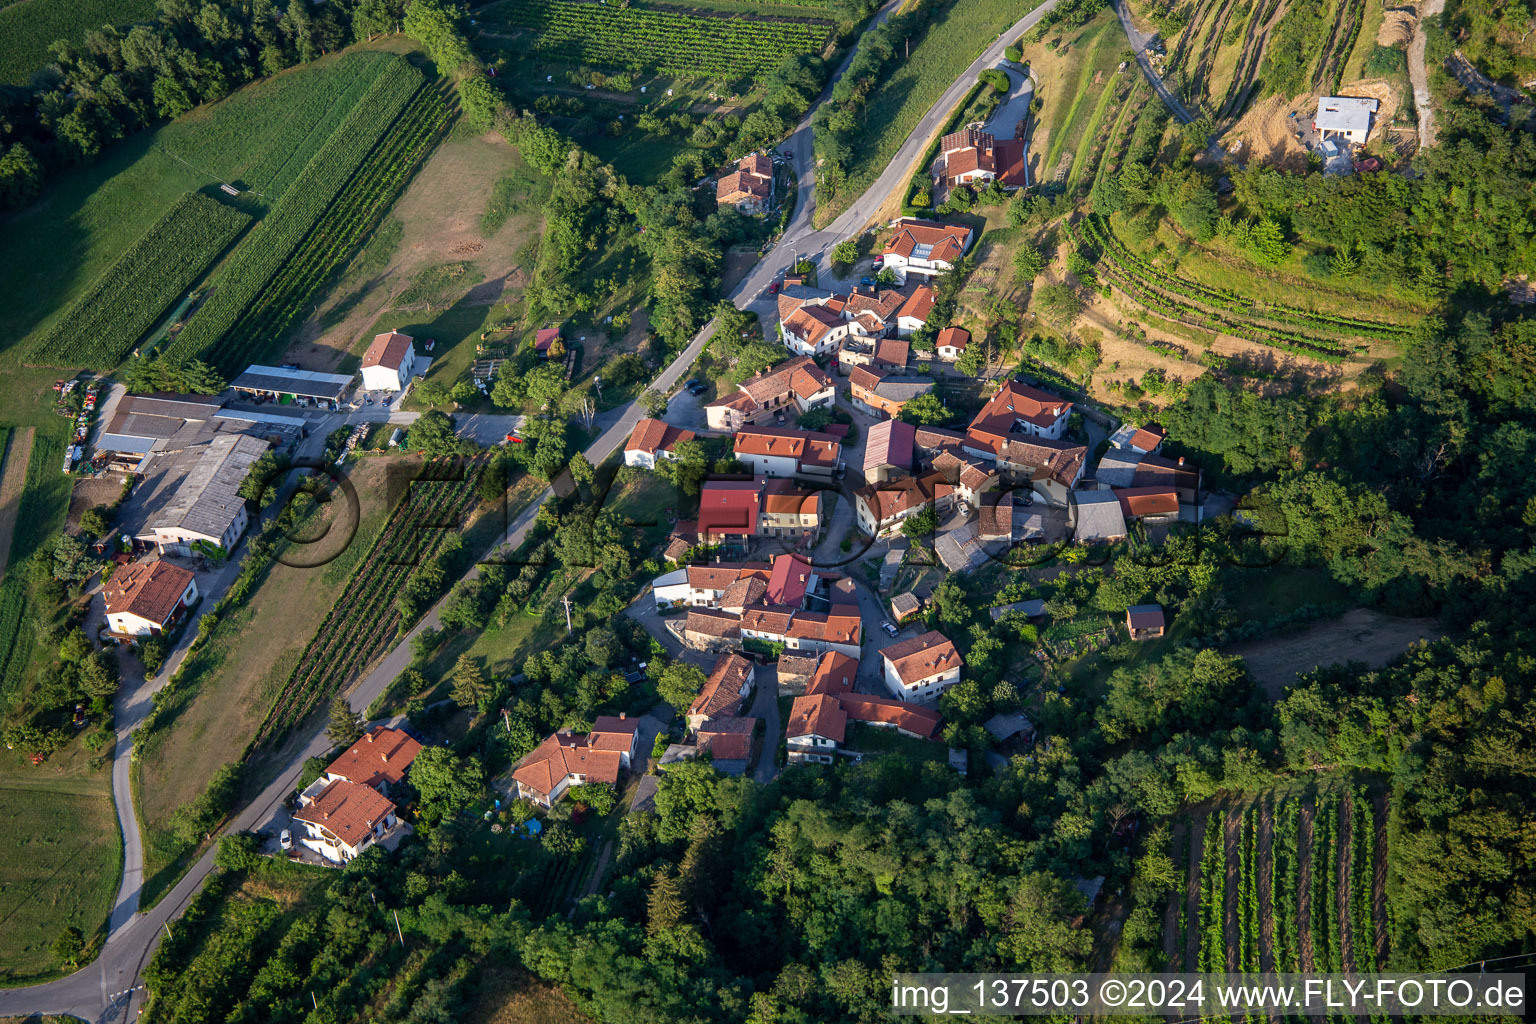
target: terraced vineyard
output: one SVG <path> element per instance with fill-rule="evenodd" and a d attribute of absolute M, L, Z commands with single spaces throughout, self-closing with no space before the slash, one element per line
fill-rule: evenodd
<path fill-rule="evenodd" d="M 735 78 L 764 74 L 779 66 L 788 55 L 818 52 L 830 37 L 831 22 L 812 18 L 787 18 L 663 8 L 620 7 L 559 0 L 508 0 L 477 11 L 483 42 L 508 49 L 529 52 L 555 62 L 685 77 Z"/>
<path fill-rule="evenodd" d="M 215 362 L 230 373 L 252 362 L 262 362 L 278 352 L 286 333 L 301 316 L 313 298 L 365 239 L 422 161 L 447 124 L 449 111 L 438 91 L 432 88 L 421 88 L 382 143 L 363 164 L 320 221 L 218 347 Z"/>
<path fill-rule="evenodd" d="M 221 342 L 254 305 L 263 301 L 272 283 L 331 208 L 335 200 L 425 84 L 424 75 L 402 59 L 397 59 L 378 77 L 338 129 L 320 149 L 213 280 L 211 295 L 171 345 L 167 354 L 174 359 L 209 358 L 225 370 L 240 360 L 237 354 L 224 352 Z"/>
<path fill-rule="evenodd" d="M 1409 337 L 1412 328 L 1402 325 L 1255 301 L 1237 292 L 1216 289 L 1165 271 L 1123 246 L 1103 218 L 1090 214 L 1067 228 L 1078 246 L 1096 256 L 1105 278 L 1130 298 L 1164 316 L 1192 326 L 1223 333 L 1323 361 L 1340 362 L 1348 356 L 1352 343 L 1361 338 L 1400 343 Z"/>
<path fill-rule="evenodd" d="M 1331 30 L 1313 75 L 1312 86 L 1314 90 L 1329 93 L 1336 92 L 1341 82 L 1344 65 L 1357 40 L 1364 14 L 1365 0 L 1337 0 L 1337 6 Z"/>
<path fill-rule="evenodd" d="M 1280 17 L 1283 0 L 1262 0 L 1249 21 L 1242 50 L 1223 100 L 1215 115 L 1223 119 L 1240 117 L 1256 84 L 1260 60 L 1270 32 Z"/>
<path fill-rule="evenodd" d="M 1385 804 L 1363 785 L 1303 795 L 1270 794 L 1244 806 L 1218 808 L 1207 815 L 1203 829 L 1196 818 L 1172 855 L 1187 866 L 1184 890 L 1170 893 L 1163 947 L 1175 951 L 1166 969 L 1208 972 L 1310 971 L 1375 973 L 1385 961 L 1387 926 L 1384 896 L 1387 851 Z M 1185 918 L 1185 942 L 1179 942 L 1179 922 Z"/>
<path fill-rule="evenodd" d="M 115 366 L 181 295 L 186 293 L 248 224 L 250 216 L 202 193 L 186 193 L 82 295 L 34 345 L 28 360 L 42 364 L 107 370 Z"/>
<path fill-rule="evenodd" d="M 301 654 L 300 659 L 257 732 L 256 743 L 282 735 L 341 689 L 397 636 L 402 622 L 394 600 L 413 570 L 430 559 L 474 505 L 480 462 L 446 459 L 427 464 L 390 517 L 365 560 L 355 570 L 347 586 Z"/>

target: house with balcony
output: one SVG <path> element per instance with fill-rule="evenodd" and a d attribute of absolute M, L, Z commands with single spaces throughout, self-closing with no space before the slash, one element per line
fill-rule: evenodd
<path fill-rule="evenodd" d="M 298 842 L 336 864 L 344 864 L 384 838 L 397 824 L 395 804 L 374 787 L 349 781 L 322 779 L 299 795 L 299 808 L 293 812 L 292 821 L 299 831 Z"/>
<path fill-rule="evenodd" d="M 931 278 L 952 268 L 969 248 L 974 236 L 973 229 L 963 225 L 948 225 L 936 222 L 901 217 L 891 224 L 891 234 L 882 251 L 882 267 L 895 273 L 898 283 L 905 284 L 910 275 Z"/>
<path fill-rule="evenodd" d="M 748 427 L 738 431 L 733 442 L 734 454 L 754 475 L 784 478 L 800 475 L 829 482 L 842 464 L 841 444 L 838 438 L 830 434 L 814 431 L 766 427 Z"/>
<path fill-rule="evenodd" d="M 108 633 L 115 640 L 136 643 L 143 639 L 162 635 L 174 628 L 197 602 L 199 595 L 193 572 L 164 560 L 134 563 L 118 568 L 103 587 Z"/>
<path fill-rule="evenodd" d="M 1049 440 L 1060 440 L 1067 430 L 1072 407 L 1071 401 L 1016 380 L 1009 380 L 993 395 L 973 419 L 966 432 L 965 451 L 982 458 L 995 459 L 1002 444 L 1009 439 L 1043 438 Z"/>
<path fill-rule="evenodd" d="M 834 404 L 836 390 L 833 380 L 807 356 L 799 356 L 766 371 L 742 383 L 737 391 L 704 405 L 708 428 L 733 432 L 750 425 L 768 424 L 816 408 L 829 408 Z"/>

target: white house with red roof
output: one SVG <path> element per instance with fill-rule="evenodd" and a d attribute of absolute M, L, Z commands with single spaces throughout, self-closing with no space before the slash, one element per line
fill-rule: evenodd
<path fill-rule="evenodd" d="M 960 680 L 962 661 L 958 651 L 950 640 L 935 630 L 884 648 L 881 653 L 886 687 L 900 700 L 923 700 L 935 698 L 946 689 Z"/>
<path fill-rule="evenodd" d="M 109 631 L 114 638 L 135 641 L 139 638 L 162 635 L 199 599 L 193 572 L 163 560 L 130 564 L 115 571 L 103 589 Z"/>
<path fill-rule="evenodd" d="M 1058 441 L 1066 431 L 1072 408 L 1072 401 L 1015 380 L 1009 380 L 1003 386 L 974 417 L 967 431 L 964 451 L 983 458 L 996 458 L 1002 445 L 1010 438 L 1038 437 Z"/>
<path fill-rule="evenodd" d="M 908 275 L 913 274 L 930 278 L 951 268 L 968 249 L 975 233 L 970 227 L 901 217 L 891 224 L 892 234 L 882 251 L 882 268 L 893 270 L 900 284 L 905 284 Z"/>
<path fill-rule="evenodd" d="M 402 391 L 414 374 L 416 362 L 412 338 L 396 331 L 376 335 L 363 358 L 361 370 L 363 390 L 368 391 Z"/>
<path fill-rule="evenodd" d="M 950 326 L 939 332 L 936 343 L 937 355 L 941 360 L 950 361 L 955 361 L 963 354 L 971 339 L 970 332 L 958 326 Z"/>
<path fill-rule="evenodd" d="M 654 418 L 643 418 L 636 425 L 624 450 L 625 465 L 649 469 L 654 469 L 658 460 L 676 460 L 676 445 L 696 438 L 693 431 L 677 427 Z"/>
<path fill-rule="evenodd" d="M 422 745 L 405 731 L 385 726 L 375 726 L 366 732 L 328 766 L 322 781 L 345 781 L 373 787 L 386 795 L 403 781 L 408 769 L 422 749 Z"/>
<path fill-rule="evenodd" d="M 637 754 L 639 721 L 620 716 L 602 716 L 596 719 L 590 732 L 584 735 L 562 730 L 548 737 L 514 766 L 513 777 L 516 796 L 547 808 L 562 799 L 570 786 L 594 783 L 613 784 L 617 782 L 621 771 L 629 767 Z"/>
<path fill-rule="evenodd" d="M 294 824 L 302 827 L 299 843 L 337 864 L 346 863 L 383 838 L 396 824 L 396 808 L 392 801 L 373 787 L 345 780 L 332 781 L 323 778 L 299 796 L 300 808 L 291 815 Z"/>

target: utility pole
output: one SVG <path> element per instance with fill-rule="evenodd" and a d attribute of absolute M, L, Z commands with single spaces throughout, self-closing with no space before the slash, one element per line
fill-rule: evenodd
<path fill-rule="evenodd" d="M 503 716 L 505 729 L 506 733 L 510 733 L 510 724 L 509 713 L 507 709 L 503 708 L 501 711 Z"/>
<path fill-rule="evenodd" d="M 398 916 L 398 910 L 392 911 L 397 928 L 397 934 L 403 947 L 404 946 L 403 931 L 401 928 Z"/>
<path fill-rule="evenodd" d="M 568 635 L 572 630 L 570 607 L 570 599 L 567 593 L 562 599 L 567 625 Z"/>

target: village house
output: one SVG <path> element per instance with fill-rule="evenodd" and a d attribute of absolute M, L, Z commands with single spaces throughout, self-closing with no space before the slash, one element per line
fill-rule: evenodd
<path fill-rule="evenodd" d="M 913 425 L 900 420 L 891 419 L 881 421 L 870 427 L 866 438 L 863 471 L 866 483 L 875 484 L 887 481 L 898 475 L 906 475 L 913 469 L 914 439 L 917 431 Z"/>
<path fill-rule="evenodd" d="M 952 268 L 968 249 L 973 237 L 973 229 L 962 225 L 947 225 L 935 222 L 906 218 L 901 218 L 891 224 L 892 234 L 882 251 L 882 268 L 893 271 L 899 284 L 905 284 L 909 274 L 929 278 Z"/>
<path fill-rule="evenodd" d="M 781 339 L 788 350 L 800 356 L 812 356 L 825 355 L 837 351 L 841 343 L 853 329 L 853 325 L 824 305 L 808 303 L 798 308 L 786 318 L 780 321 Z"/>
<path fill-rule="evenodd" d="M 933 390 L 933 380 L 923 377 L 896 375 L 884 375 L 863 367 L 854 367 L 849 374 L 850 398 L 856 408 L 868 415 L 885 418 L 893 418 L 898 415 L 905 404 L 918 396 Z"/>
<path fill-rule="evenodd" d="M 829 481 L 842 464 L 841 445 L 836 436 L 820 432 L 778 428 L 752 427 L 739 430 L 734 437 L 734 454 L 753 474 L 769 477 L 791 477 L 798 474 Z"/>
<path fill-rule="evenodd" d="M 680 443 L 694 439 L 696 435 L 693 431 L 671 425 L 657 419 L 643 418 L 636 425 L 624 449 L 624 460 L 626 465 L 649 469 L 654 469 L 659 459 L 676 460 L 676 446 Z"/>
<path fill-rule="evenodd" d="M 383 838 L 397 823 L 395 804 L 374 787 L 344 780 L 332 781 L 323 779 L 299 795 L 300 807 L 292 813 L 292 822 L 303 829 L 298 838 L 300 844 L 337 864 L 346 863 Z"/>
<path fill-rule="evenodd" d="M 846 742 L 847 723 L 851 721 L 895 729 L 914 738 L 931 739 L 937 732 L 942 719 L 936 712 L 921 706 L 890 698 L 856 692 L 853 688 L 858 669 L 858 659 L 829 652 L 821 657 L 803 695 L 795 699 L 786 723 L 786 743 L 788 760 L 792 763 L 831 763 L 835 754 Z"/>
<path fill-rule="evenodd" d="M 327 781 L 344 781 L 373 787 L 386 796 L 404 780 L 407 771 L 422 748 L 420 743 L 403 730 L 384 726 L 376 726 L 371 728 L 328 766 L 323 779 Z"/>
<path fill-rule="evenodd" d="M 937 631 L 931 631 L 884 648 L 881 653 L 886 687 L 892 695 L 903 700 L 932 699 L 960 680 L 961 658 L 953 643 Z"/>
<path fill-rule="evenodd" d="M 743 214 L 755 216 L 765 213 L 771 204 L 773 193 L 773 167 L 770 159 L 763 154 L 754 153 L 741 159 L 733 170 L 725 174 L 718 180 L 716 189 L 717 205 L 721 207 L 733 207 Z"/>
<path fill-rule="evenodd" d="M 817 670 L 818 660 L 816 656 L 790 652 L 786 652 L 777 659 L 777 674 L 778 692 L 781 696 L 803 694 L 809 681 Z"/>
<path fill-rule="evenodd" d="M 983 464 L 978 460 L 950 452 L 943 452 L 932 460 L 932 470 L 941 473 L 954 486 L 956 498 L 980 508 L 982 494 L 998 485 L 999 475 L 996 469 Z"/>
<path fill-rule="evenodd" d="M 534 350 L 539 359 L 548 359 L 552 348 L 561 337 L 561 329 L 559 325 L 540 329 L 536 331 Z"/>
<path fill-rule="evenodd" d="M 194 573 L 164 560 L 128 564 L 118 568 L 103 587 L 108 631 L 114 639 L 136 642 L 143 638 L 162 635 L 174 626 L 199 599 Z"/>
<path fill-rule="evenodd" d="M 993 134 L 977 129 L 963 129 L 943 137 L 941 144 L 945 183 L 951 187 L 961 184 L 978 185 L 997 180 L 1007 189 L 1016 189 L 1028 185 L 1028 175 L 1025 163 L 1025 143 L 1023 139 L 997 140 Z"/>
<path fill-rule="evenodd" d="M 1142 426 L 1127 423 L 1118 428 L 1110 437 L 1111 446 L 1118 449 L 1127 449 L 1140 455 L 1155 454 L 1166 438 L 1166 431 L 1155 423 Z"/>
<path fill-rule="evenodd" d="M 706 722 L 718 717 L 735 717 L 749 704 L 755 685 L 755 667 L 752 662 L 736 653 L 726 653 L 719 658 L 701 691 L 686 710 L 685 718 L 689 732 L 696 732 Z"/>
<path fill-rule="evenodd" d="M 709 480 L 701 488 L 698 526 L 700 539 L 706 543 L 714 544 L 723 543 L 735 538 L 743 542 L 757 533 L 763 489 L 760 480 Z"/>
<path fill-rule="evenodd" d="M 717 716 L 709 719 L 698 727 L 695 739 L 696 753 L 701 756 L 707 754 L 712 758 L 713 767 L 722 774 L 733 776 L 744 775 L 750 763 L 758 719 L 754 717 L 730 716 Z"/>
<path fill-rule="evenodd" d="M 1040 438 L 1018 439 L 1010 437 L 997 446 L 996 467 L 1012 482 L 1029 481 L 1032 491 L 1051 505 L 1060 507 L 1067 505 L 1069 494 L 1083 481 L 1088 455 L 1086 446 Z"/>
<path fill-rule="evenodd" d="M 898 337 L 908 337 L 925 325 L 934 305 L 935 297 L 931 288 L 925 285 L 914 288 L 911 294 L 898 311 L 896 323 Z"/>
<path fill-rule="evenodd" d="M 792 413 L 797 415 L 814 408 L 831 407 L 835 399 L 836 390 L 833 380 L 808 357 L 802 356 L 790 360 L 742 383 L 737 391 L 705 405 L 707 425 L 712 429 L 735 432 L 749 425 L 764 424 Z"/>
<path fill-rule="evenodd" d="M 725 612 L 701 608 L 689 609 L 682 628 L 684 644 L 691 649 L 707 653 L 719 653 L 736 649 L 741 641 L 740 617 Z"/>
<path fill-rule="evenodd" d="M 786 650 L 818 654 L 831 650 L 858 658 L 862 641 L 862 624 L 857 604 L 831 604 L 828 612 L 811 612 L 783 606 L 763 605 L 745 609 L 741 618 L 741 635 L 743 639 L 755 639 L 769 644 L 782 643 Z"/>
<path fill-rule="evenodd" d="M 1111 490 L 1077 491 L 1075 498 L 1074 540 L 1080 544 L 1121 541 L 1128 535 L 1120 503 Z"/>
<path fill-rule="evenodd" d="M 1318 109 L 1311 126 L 1322 141 L 1341 140 L 1353 146 L 1363 146 L 1367 142 L 1379 104 L 1377 99 L 1365 97 L 1323 96 L 1318 99 Z"/>
<path fill-rule="evenodd" d="M 764 486 L 756 536 L 780 538 L 815 538 L 819 533 L 822 506 L 820 496 L 816 491 L 806 490 L 793 486 L 789 480 L 768 480 Z"/>
<path fill-rule="evenodd" d="M 952 362 L 957 360 L 964 352 L 971 339 L 969 331 L 954 325 L 941 330 L 938 334 L 936 342 L 936 351 L 939 359 Z"/>
<path fill-rule="evenodd" d="M 1128 521 L 1135 520 L 1151 523 L 1164 523 L 1178 520 L 1179 513 L 1179 497 L 1172 487 L 1160 486 L 1114 489 L 1112 492 L 1120 503 L 1123 518 Z"/>
<path fill-rule="evenodd" d="M 513 772 L 516 796 L 548 809 L 562 799 L 571 786 L 590 784 L 616 784 L 626 761 L 626 752 L 633 758 L 637 741 L 637 721 L 610 718 L 598 720 L 590 734 L 578 734 L 566 729 L 554 733 L 518 762 Z M 598 732 L 597 724 L 605 721 L 617 723 L 621 728 L 610 732 Z"/>
<path fill-rule="evenodd" d="M 931 471 L 919 476 L 897 477 L 878 484 L 867 486 L 855 492 L 855 513 L 860 529 L 866 534 L 877 537 L 896 532 L 904 520 L 931 506 L 943 513 L 953 504 L 955 487 L 941 472 Z"/>
<path fill-rule="evenodd" d="M 1059 441 L 1066 431 L 1072 406 L 1070 401 L 1015 380 L 1009 380 L 989 400 L 973 419 L 967 430 L 965 447 L 968 452 L 982 458 L 995 458 L 1004 440 L 1037 437 Z"/>
<path fill-rule="evenodd" d="M 658 611 L 664 612 L 680 607 L 717 607 L 727 590 L 739 581 L 754 578 L 760 579 L 766 584 L 772 567 L 768 561 L 726 562 L 686 566 L 658 577 L 652 584 L 653 595 Z"/>
<path fill-rule="evenodd" d="M 961 452 L 966 439 L 964 434 L 957 431 L 928 426 L 917 426 L 913 438 L 915 453 L 920 460 L 929 461 L 943 451 Z"/>
<path fill-rule="evenodd" d="M 399 332 L 392 331 L 375 336 L 365 354 L 361 363 L 362 386 L 365 391 L 402 391 L 413 375 L 415 366 L 415 356 L 412 338 Z"/>
<path fill-rule="evenodd" d="M 1166 623 L 1164 613 L 1159 604 L 1151 603 L 1130 606 L 1127 611 L 1127 627 L 1132 640 L 1154 639 L 1164 636 Z"/>

